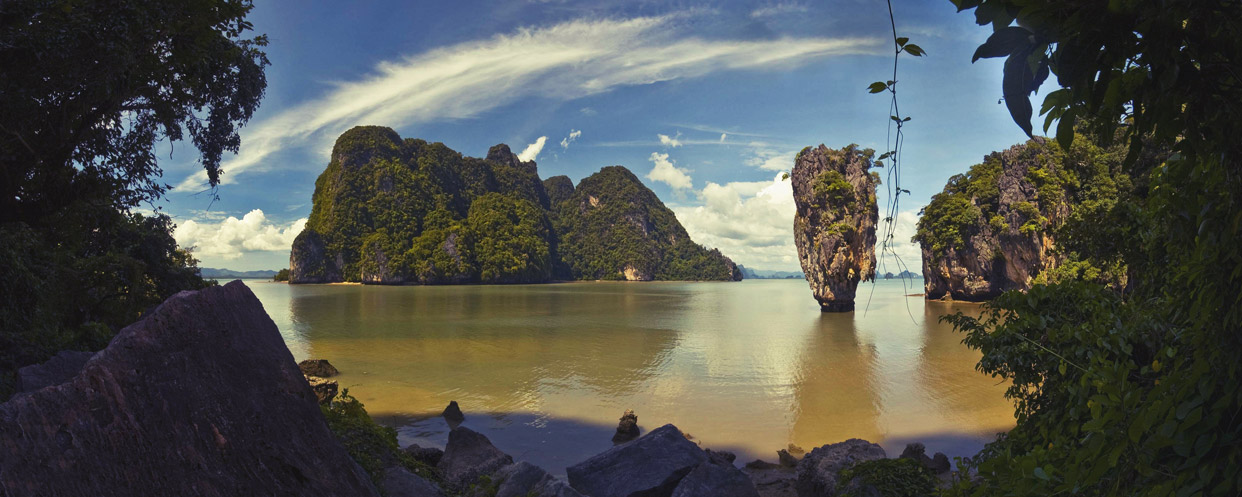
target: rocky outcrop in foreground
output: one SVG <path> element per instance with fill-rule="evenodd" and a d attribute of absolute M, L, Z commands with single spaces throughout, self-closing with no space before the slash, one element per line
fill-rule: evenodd
<path fill-rule="evenodd" d="M 130 496 L 337 495 L 365 496 L 378 494 L 367 476 L 336 441 L 324 421 L 316 399 L 275 326 L 250 290 L 237 280 L 227 285 L 174 295 L 140 321 L 120 331 L 107 348 L 95 354 L 67 381 L 18 394 L 0 406 L 0 493 L 7 496 L 52 495 Z"/>
<path fill-rule="evenodd" d="M 869 149 L 861 151 L 854 144 L 838 150 L 828 148 L 821 144 L 818 148 L 807 147 L 798 154 L 791 174 L 796 210 L 794 225 L 795 242 L 802 268 L 814 296 L 824 312 L 848 312 L 854 310 L 855 291 L 860 280 L 874 280 L 876 263 L 875 250 L 878 210 L 876 199 L 878 176 L 870 172 L 874 151 Z"/>

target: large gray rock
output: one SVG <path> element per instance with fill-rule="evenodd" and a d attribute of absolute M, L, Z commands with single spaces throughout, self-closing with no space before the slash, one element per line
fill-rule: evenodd
<path fill-rule="evenodd" d="M 402 450 L 409 455 L 415 460 L 432 467 L 436 467 L 443 456 L 444 451 L 434 447 L 422 447 L 416 444 L 411 444 Z"/>
<path fill-rule="evenodd" d="M 794 223 L 794 239 L 805 276 L 815 298 L 825 312 L 853 312 L 856 288 L 860 280 L 869 281 L 874 279 L 876 262 L 875 250 L 878 209 L 876 201 L 877 177 L 868 171 L 872 165 L 873 150 L 859 150 L 855 144 L 839 150 L 830 149 L 821 144 L 818 148 L 806 147 L 797 156 L 791 174 L 793 192 L 796 208 Z"/>
<path fill-rule="evenodd" d="M 10 497 L 42 495 L 139 496 L 335 495 L 368 496 L 378 495 L 370 480 L 329 431 L 312 392 L 274 324 L 250 290 L 238 280 L 223 286 L 174 295 L 138 322 L 122 330 L 68 382 L 17 395 L 0 407 L 0 493 Z"/>
<path fill-rule="evenodd" d="M 498 449 L 483 435 L 460 425 L 450 431 L 445 451 L 437 467 L 446 483 L 456 488 L 463 488 L 476 481 L 480 476 L 489 475 L 504 466 L 513 463 L 513 458 Z"/>
<path fill-rule="evenodd" d="M 388 497 L 444 497 L 445 495 L 441 489 L 430 481 L 400 466 L 391 466 L 384 469 L 384 474 L 381 484 Z"/>
<path fill-rule="evenodd" d="M 669 497 L 682 478 L 707 459 L 707 454 L 695 444 L 686 439 L 683 433 L 671 424 L 663 426 L 632 442 L 614 447 L 567 469 L 568 482 L 573 488 L 591 497 Z"/>
<path fill-rule="evenodd" d="M 672 497 L 759 497 L 758 491 L 748 476 L 740 470 L 730 464 L 721 464 L 711 461 L 705 461 L 696 467 L 680 481 L 672 493 Z"/>
<path fill-rule="evenodd" d="M 859 462 L 882 459 L 887 455 L 879 445 L 859 439 L 850 439 L 836 444 L 830 444 L 814 449 L 801 460 L 796 468 L 797 476 L 796 488 L 799 497 L 832 497 L 836 496 L 837 478 L 839 472 Z"/>
<path fill-rule="evenodd" d="M 94 354 L 93 352 L 75 351 L 61 351 L 47 361 L 41 364 L 28 366 L 18 369 L 17 392 L 31 392 L 49 386 L 67 382 L 79 373 L 86 363 Z"/>
<path fill-rule="evenodd" d="M 571 488 L 563 481 L 553 477 L 541 468 L 526 462 L 520 462 L 503 467 L 492 476 L 493 481 L 499 483 L 495 497 L 582 497 L 582 494 Z"/>

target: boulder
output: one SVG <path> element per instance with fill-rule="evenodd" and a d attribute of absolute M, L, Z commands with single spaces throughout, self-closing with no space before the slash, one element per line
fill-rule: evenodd
<path fill-rule="evenodd" d="M 313 376 L 304 376 L 315 395 L 319 404 L 326 405 L 332 402 L 338 392 L 338 382 Z"/>
<path fill-rule="evenodd" d="M 445 495 L 441 489 L 432 482 L 416 474 L 401 466 L 390 466 L 384 469 L 383 478 L 381 484 L 387 497 L 444 497 Z"/>
<path fill-rule="evenodd" d="M 313 394 L 274 324 L 252 292 L 238 280 L 225 285 L 172 296 L 138 322 L 123 329 L 69 381 L 16 396 L 0 405 L 0 486 L 6 496 L 49 495 L 132 496 L 336 495 L 369 496 L 378 495 L 367 474 L 354 462 L 327 427 Z"/>
<path fill-rule="evenodd" d="M 61 351 L 44 363 L 20 368 L 18 372 L 17 387 L 17 392 L 32 392 L 48 386 L 61 384 L 67 382 L 78 374 L 90 358 L 94 356 L 94 352 L 74 351 Z"/>
<path fill-rule="evenodd" d="M 637 423 L 637 417 L 633 410 L 627 409 L 623 414 L 619 421 L 616 431 L 612 439 L 613 444 L 623 443 L 639 437 L 640 433 Z"/>
<path fill-rule="evenodd" d="M 480 476 L 489 475 L 504 466 L 513 462 L 513 458 L 498 449 L 483 435 L 463 426 L 458 426 L 450 431 L 445 451 L 436 467 L 446 482 L 456 488 L 464 488 L 477 480 Z"/>
<path fill-rule="evenodd" d="M 870 172 L 874 150 L 858 150 L 855 144 L 839 150 L 830 149 L 821 144 L 818 148 L 807 147 L 797 155 L 791 175 L 793 192 L 796 208 L 794 223 L 794 238 L 805 277 L 823 312 L 853 312 L 856 288 L 860 280 L 869 281 L 874 279 L 876 262 L 875 249 L 878 210 L 876 199 L 878 176 Z"/>
<path fill-rule="evenodd" d="M 788 468 L 773 464 L 766 468 L 745 467 L 741 470 L 750 478 L 756 489 L 762 497 L 796 497 L 797 493 L 795 488 L 796 478 L 796 471 L 792 468 Z"/>
<path fill-rule="evenodd" d="M 798 465 L 799 459 L 791 454 L 788 450 L 783 449 L 778 451 L 778 455 L 779 465 L 787 467 L 794 467 Z"/>
<path fill-rule="evenodd" d="M 797 475 L 796 488 L 799 497 L 832 497 L 836 495 L 837 477 L 839 472 L 859 462 L 882 459 L 887 455 L 879 445 L 859 439 L 850 439 L 843 442 L 827 445 L 814 449 L 799 462 L 796 469 Z"/>
<path fill-rule="evenodd" d="M 571 488 L 563 481 L 553 477 L 541 468 L 526 462 L 520 462 L 503 467 L 492 476 L 492 480 L 499 483 L 494 497 L 582 497 L 582 494 Z"/>
<path fill-rule="evenodd" d="M 706 449 L 705 452 L 708 456 L 708 460 L 720 464 L 727 464 L 732 465 L 736 459 L 736 455 L 731 452 L 725 451 L 719 451 L 710 449 Z"/>
<path fill-rule="evenodd" d="M 425 448 L 416 444 L 412 444 L 402 449 L 415 460 L 432 467 L 435 467 L 443 457 L 444 451 L 440 449 L 432 447 Z"/>
<path fill-rule="evenodd" d="M 325 359 L 307 359 L 297 365 L 304 375 L 325 378 L 329 378 L 340 374 L 339 370 L 332 365 Z"/>
<path fill-rule="evenodd" d="M 670 496 L 682 478 L 707 459 L 707 454 L 695 444 L 686 439 L 685 435 L 672 424 L 667 424 L 630 443 L 619 445 L 568 468 L 567 473 L 569 484 L 580 492 L 593 497 L 625 497 L 636 495 L 655 497 Z"/>
<path fill-rule="evenodd" d="M 760 497 L 755 486 L 746 474 L 730 464 L 720 464 L 710 461 L 705 461 L 697 466 L 681 480 L 673 491 L 672 497 Z"/>
<path fill-rule="evenodd" d="M 441 415 L 451 426 L 455 427 L 460 423 L 464 422 L 465 418 L 463 413 L 455 400 L 450 402 L 449 405 L 445 408 Z"/>

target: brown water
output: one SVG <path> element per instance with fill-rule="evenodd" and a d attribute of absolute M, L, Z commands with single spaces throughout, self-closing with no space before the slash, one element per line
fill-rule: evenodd
<path fill-rule="evenodd" d="M 343 372 L 338 379 L 381 422 L 397 427 L 401 443 L 443 446 L 449 426 L 437 415 L 450 400 L 457 400 L 467 415 L 466 425 L 489 436 L 499 449 L 555 472 L 608 448 L 618 417 L 627 408 L 636 410 L 643 432 L 672 422 L 705 447 L 738 451 L 739 463 L 759 457 L 775 461 L 775 451 L 792 442 L 806 449 L 855 437 L 875 441 L 895 457 L 908 441 L 920 441 L 951 456 L 969 455 L 1013 423 L 1013 406 L 1003 398 L 1004 384 L 973 369 L 980 355 L 960 344 L 961 336 L 936 319 L 947 312 L 977 312 L 977 306 L 926 302 L 896 280 L 878 282 L 865 315 L 863 310 L 871 285 L 861 285 L 857 313 L 822 314 L 802 280 L 755 280 L 738 283 L 651 283 L 597 282 L 518 286 L 384 287 L 348 285 L 290 285 L 253 281 L 249 283 L 281 330 L 296 359 L 327 358 Z"/>

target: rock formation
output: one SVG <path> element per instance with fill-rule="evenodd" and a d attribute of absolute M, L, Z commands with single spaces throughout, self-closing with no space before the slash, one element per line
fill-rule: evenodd
<path fill-rule="evenodd" d="M 174 295 L 139 321 L 121 330 L 105 349 L 93 355 L 70 380 L 16 395 L 0 406 L 0 492 L 10 496 L 41 495 L 141 496 L 188 495 L 378 495 L 366 473 L 352 460 L 327 427 L 315 397 L 271 319 L 265 313 L 258 299 L 239 280 L 225 285 Z"/>
<path fill-rule="evenodd" d="M 463 488 L 475 482 L 480 476 L 489 475 L 504 466 L 513 463 L 513 458 L 493 446 L 487 437 L 463 426 L 458 426 L 450 431 L 448 441 L 443 455 L 436 467 L 446 483 L 455 488 Z"/>
<path fill-rule="evenodd" d="M 1120 160 L 1125 151 L 1097 149 L 1086 138 L 1076 139 L 1072 151 L 1063 151 L 1054 141 L 1037 138 L 1000 152 L 990 154 L 964 174 L 951 177 L 943 192 L 935 195 L 920 217 L 915 238 L 920 244 L 926 298 L 977 301 L 989 300 L 1008 290 L 1026 290 L 1039 279 L 1054 280 L 1061 276 L 1082 277 L 1121 287 L 1127 283 L 1124 268 L 1093 267 L 1077 260 L 1073 250 L 1056 250 L 1056 233 L 1066 222 L 1075 221 L 1079 229 L 1108 229 L 1090 224 L 1108 218 L 1108 209 L 1133 188 L 1128 177 L 1121 171 Z"/>
<path fill-rule="evenodd" d="M 796 468 L 797 476 L 796 486 L 799 497 L 833 497 L 836 493 L 839 472 L 859 462 L 882 459 L 886 457 L 884 450 L 878 445 L 859 439 L 850 439 L 843 442 L 823 446 L 814 449 L 801 460 Z"/>
<path fill-rule="evenodd" d="M 633 281 L 666 280 L 699 280 L 740 281 L 742 276 L 736 265 L 716 249 L 709 250 L 692 241 L 672 211 L 630 171 L 620 166 L 610 166 L 582 180 L 567 198 L 555 206 L 553 219 L 559 234 L 559 250 L 574 279 L 621 279 Z"/>
<path fill-rule="evenodd" d="M 638 437 L 640 433 L 637 424 L 637 417 L 633 410 L 627 409 L 619 420 L 619 422 L 612 440 L 614 444 L 627 442 Z"/>
<path fill-rule="evenodd" d="M 308 359 L 300 362 L 298 366 L 304 375 L 309 376 L 313 376 L 323 378 L 330 378 L 339 374 L 339 370 L 326 360 L 322 359 Z"/>
<path fill-rule="evenodd" d="M 870 172 L 874 150 L 860 150 L 854 144 L 839 150 L 830 149 L 821 144 L 818 148 L 807 147 L 798 154 L 791 176 L 796 208 L 794 234 L 802 269 L 815 297 L 824 312 L 848 312 L 854 310 L 855 291 L 860 280 L 874 280 L 876 260 L 874 251 L 878 216 L 876 197 L 877 175 Z"/>
<path fill-rule="evenodd" d="M 303 232 L 295 238 L 290 255 L 290 283 L 357 282 L 383 284 L 538 283 L 556 279 L 632 279 L 731 280 L 739 273 L 725 256 L 693 243 L 670 211 L 628 171 L 619 166 L 607 168 L 575 188 L 567 176 L 557 176 L 541 182 L 534 161 L 522 161 L 504 144 L 491 147 L 484 159 L 465 157 L 441 144 L 402 138 L 389 128 L 363 125 L 346 131 L 336 141 L 328 168 L 317 178 L 311 213 Z M 583 186 L 589 186 L 583 195 L 595 199 L 590 211 L 561 208 L 568 203 L 581 203 Z M 558 246 L 566 239 L 573 246 L 567 255 Z M 621 190 L 600 193 L 599 188 L 612 186 Z M 600 253 L 600 244 L 608 244 L 609 253 Z"/>

